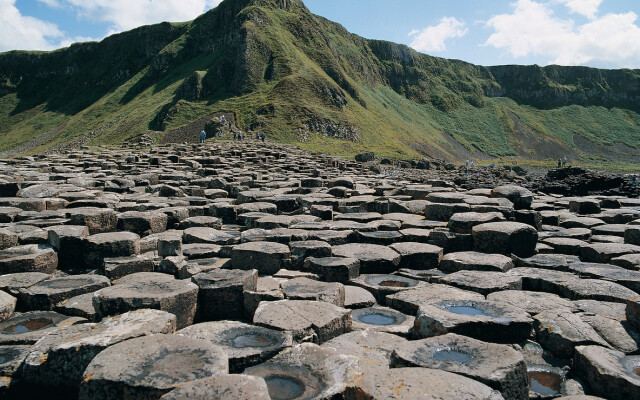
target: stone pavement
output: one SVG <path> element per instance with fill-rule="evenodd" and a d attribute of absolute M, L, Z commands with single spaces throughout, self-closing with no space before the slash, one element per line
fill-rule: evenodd
<path fill-rule="evenodd" d="M 292 146 L 248 141 L 240 143 L 80 149 L 61 154 L 0 160 L 0 398 L 58 397 L 68 399 L 208 399 L 529 399 L 640 399 L 640 200 L 616 196 L 565 197 L 537 192 L 512 184 L 515 174 L 499 174 L 472 187 L 461 184 L 456 167 L 425 170 L 384 168 L 373 162 L 360 163 L 311 154 Z"/>

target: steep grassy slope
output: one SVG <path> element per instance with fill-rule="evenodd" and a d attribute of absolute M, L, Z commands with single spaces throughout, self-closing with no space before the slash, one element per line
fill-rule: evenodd
<path fill-rule="evenodd" d="M 215 9 L 188 23 L 147 26 L 108 38 L 99 43 L 83 43 L 50 53 L 14 52 L 0 54 L 0 152 L 16 148 L 22 152 L 37 152 L 86 137 L 88 144 L 118 143 L 147 131 L 154 131 L 156 137 L 169 136 L 171 131 L 216 112 L 235 112 L 243 129 L 265 131 L 269 137 L 329 153 L 349 155 L 369 148 L 380 154 L 401 158 L 425 155 L 450 158 L 474 155 L 481 157 L 557 158 L 559 154 L 584 155 L 581 150 L 597 151 L 599 145 L 624 145 L 622 150 L 632 152 L 640 147 L 640 71 L 608 71 L 585 68 L 500 66 L 488 68 L 421 54 L 401 45 L 361 38 L 335 23 L 309 13 L 300 0 L 226 0 Z"/>

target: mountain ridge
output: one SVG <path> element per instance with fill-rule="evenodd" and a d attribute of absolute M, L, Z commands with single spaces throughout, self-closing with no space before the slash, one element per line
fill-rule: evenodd
<path fill-rule="evenodd" d="M 243 129 L 265 131 L 271 138 L 341 155 L 368 149 L 396 157 L 428 155 L 454 159 L 461 156 L 458 144 L 480 157 L 554 158 L 556 150 L 592 160 L 601 157 L 592 151 L 584 152 L 574 140 L 575 135 L 597 146 L 623 145 L 631 152 L 640 147 L 640 70 L 604 70 L 585 67 L 533 66 L 478 66 L 462 61 L 433 57 L 392 42 L 365 39 L 324 18 L 311 14 L 300 0 L 227 0 L 191 22 L 150 25 L 109 37 L 100 42 L 78 44 L 51 52 L 9 52 L 0 54 L 0 151 L 8 150 L 62 126 L 59 132 L 26 152 L 39 152 L 100 130 L 88 144 L 119 143 L 149 131 L 159 138 L 192 122 L 220 112 L 235 112 Z M 521 137 L 530 131 L 548 147 L 557 147 L 551 155 L 543 148 L 526 150 Z"/>

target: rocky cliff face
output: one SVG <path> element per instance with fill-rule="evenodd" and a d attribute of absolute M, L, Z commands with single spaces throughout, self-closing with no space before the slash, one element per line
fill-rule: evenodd
<path fill-rule="evenodd" d="M 583 67 L 572 67 L 550 66 L 546 67 L 509 65 L 491 67 L 487 68 L 500 86 L 499 90 L 485 91 L 487 95 L 493 97 L 508 97 L 520 103 L 531 105 L 538 108 L 546 109 L 572 105 L 614 107 L 624 108 L 636 111 L 640 111 L 640 70 L 606 70 Z"/>

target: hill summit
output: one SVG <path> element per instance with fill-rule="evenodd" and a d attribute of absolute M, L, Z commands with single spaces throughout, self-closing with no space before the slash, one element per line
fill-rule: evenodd
<path fill-rule="evenodd" d="M 310 13 L 301 0 L 228 0 L 191 22 L 149 25 L 109 37 L 100 42 L 82 43 L 51 52 L 14 51 L 0 54 L 0 151 L 10 153 L 30 153 L 83 144 L 116 144 L 144 134 L 165 142 L 184 140 L 186 132 L 195 134 L 215 116 L 229 115 L 242 130 L 265 132 L 269 138 L 339 155 L 355 153 L 365 149 L 396 158 L 426 156 L 450 159 L 468 157 L 483 158 L 513 156 L 526 159 L 568 158 L 622 160 L 640 153 L 640 70 L 604 70 L 582 67 L 497 66 L 486 67 L 424 55 L 400 44 L 362 38 L 346 31 L 342 26 Z"/>

